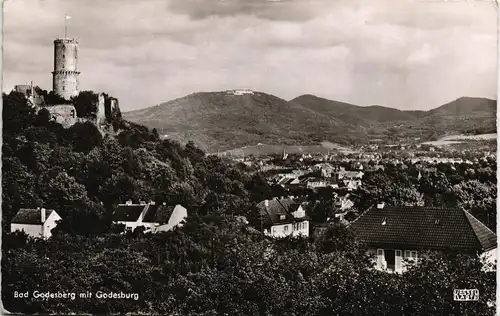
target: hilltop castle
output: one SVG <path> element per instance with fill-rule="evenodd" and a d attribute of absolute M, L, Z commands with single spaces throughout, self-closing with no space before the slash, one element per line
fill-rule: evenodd
<path fill-rule="evenodd" d="M 79 118 L 75 107 L 70 101 L 74 97 L 78 96 L 80 92 L 79 87 L 78 52 L 79 44 L 78 40 L 71 38 L 59 38 L 54 41 L 54 68 L 52 72 L 53 85 L 52 90 L 54 95 L 69 102 L 61 102 L 53 103 L 42 95 L 33 86 L 33 82 L 29 85 L 15 85 L 14 90 L 24 94 L 28 101 L 28 103 L 38 111 L 44 108 L 49 111 L 51 119 L 61 124 L 65 127 L 69 127 L 79 121 L 89 121 L 89 118 Z M 120 113 L 117 98 L 108 97 L 105 93 L 101 93 L 96 96 L 95 105 L 96 109 L 95 118 L 91 120 L 99 127 L 107 124 Z"/>
<path fill-rule="evenodd" d="M 70 98 L 79 94 L 79 76 L 80 72 L 78 70 L 78 43 L 77 39 L 64 38 L 54 39 L 54 71 L 52 72 L 53 76 L 53 92 L 67 100 L 72 99 Z"/>

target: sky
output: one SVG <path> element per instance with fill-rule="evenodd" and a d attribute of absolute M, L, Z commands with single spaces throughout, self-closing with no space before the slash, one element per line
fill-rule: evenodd
<path fill-rule="evenodd" d="M 361 105 L 381 105 L 406 110 L 429 110 L 463 96 L 497 98 L 497 8 L 492 1 L 480 0 L 264 0 L 7 0 L 4 4 L 3 47 L 3 89 L 8 92 L 16 85 L 32 81 L 47 91 L 52 89 L 53 39 L 64 36 L 65 13 L 72 17 L 67 22 L 68 36 L 79 39 L 80 89 L 107 93 L 119 98 L 121 110 L 126 111 L 148 107 L 196 92 L 246 88 L 271 94 L 289 100 L 303 94 L 312 94 L 329 99 Z"/>

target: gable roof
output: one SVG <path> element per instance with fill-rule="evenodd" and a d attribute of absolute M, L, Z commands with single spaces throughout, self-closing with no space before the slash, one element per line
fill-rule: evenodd
<path fill-rule="evenodd" d="M 405 249 L 428 249 L 441 250 L 450 249 L 462 251 L 486 251 L 497 247 L 496 235 L 484 225 L 463 209 L 455 208 L 444 208 L 397 206 L 387 206 L 381 209 L 371 208 L 350 224 L 360 240 L 364 241 L 368 246 L 389 247 L 399 247 Z M 385 225 L 381 224 L 385 221 Z"/>
<path fill-rule="evenodd" d="M 268 207 L 265 206 L 265 201 L 261 201 L 261 202 L 257 204 L 257 208 L 262 216 L 263 226 L 267 228 L 276 225 L 291 223 L 299 221 L 303 221 L 308 219 L 304 217 L 297 220 L 292 214 L 294 212 L 300 207 L 300 204 L 291 198 L 286 198 L 284 199 L 272 199 L 268 200 Z M 282 215 L 284 215 L 284 219 L 280 219 Z"/>
<path fill-rule="evenodd" d="M 42 224 L 41 217 L 41 209 L 20 209 L 16 214 L 12 220 L 11 223 L 19 224 L 40 225 Z M 52 210 L 46 209 L 46 219 L 51 215 L 54 210 Z"/>
<path fill-rule="evenodd" d="M 171 216 L 176 206 L 171 206 L 159 204 L 160 205 L 154 205 L 150 204 L 148 209 L 143 219 L 143 222 L 150 223 L 157 223 L 161 224 L 168 223 Z"/>
<path fill-rule="evenodd" d="M 140 215 L 144 209 L 148 205 L 144 205 L 132 204 L 133 205 L 120 204 L 118 206 L 113 214 L 113 221 L 115 221 L 134 222 L 138 220 Z"/>
<path fill-rule="evenodd" d="M 487 227 L 474 217 L 468 212 L 464 211 L 466 216 L 480 243 L 483 249 L 487 251 L 496 247 L 497 245 L 497 236 Z"/>

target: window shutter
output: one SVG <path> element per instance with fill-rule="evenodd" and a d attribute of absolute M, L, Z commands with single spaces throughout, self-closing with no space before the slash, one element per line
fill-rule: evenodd
<path fill-rule="evenodd" d="M 377 267 L 380 269 L 386 268 L 384 266 L 384 250 L 382 249 L 377 249 Z"/>
<path fill-rule="evenodd" d="M 395 271 L 399 273 L 402 272 L 402 251 L 400 250 L 395 250 Z"/>

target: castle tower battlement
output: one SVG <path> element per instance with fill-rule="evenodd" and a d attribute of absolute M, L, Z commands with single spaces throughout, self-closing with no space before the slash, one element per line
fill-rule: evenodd
<path fill-rule="evenodd" d="M 53 91 L 62 97 L 69 100 L 72 96 L 76 96 L 79 92 L 79 76 L 80 72 L 78 70 L 78 47 L 79 43 L 76 39 L 68 38 L 61 38 L 54 40 L 54 71 L 52 72 L 53 76 Z"/>

